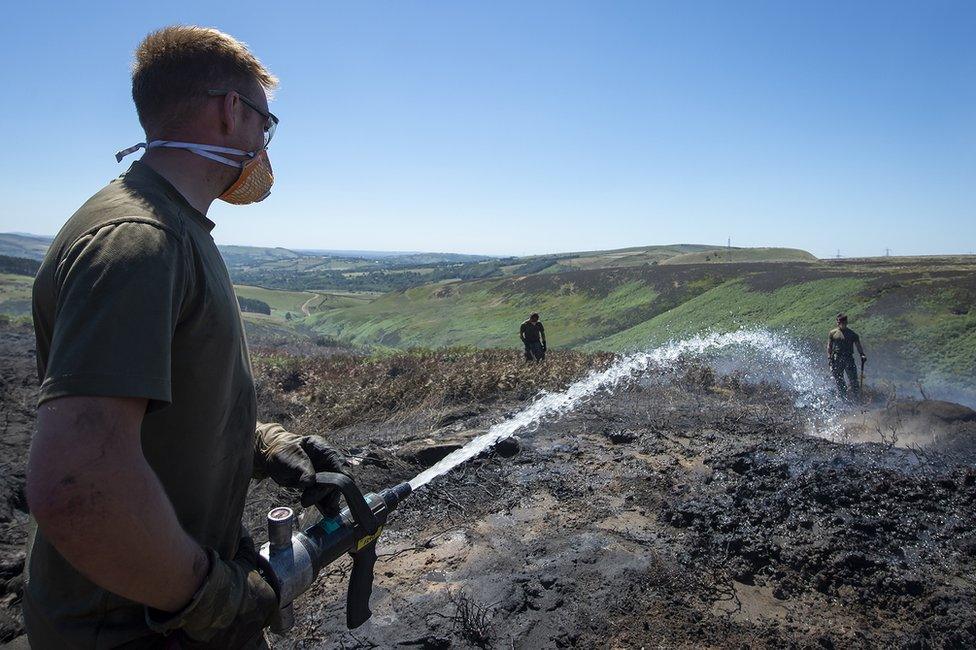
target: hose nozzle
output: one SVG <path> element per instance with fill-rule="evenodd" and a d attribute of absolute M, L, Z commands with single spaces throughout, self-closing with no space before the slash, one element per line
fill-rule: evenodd
<path fill-rule="evenodd" d="M 412 493 L 412 488 L 409 483 L 405 482 L 382 491 L 381 495 L 388 508 L 391 510 L 397 507 L 400 502 Z"/>

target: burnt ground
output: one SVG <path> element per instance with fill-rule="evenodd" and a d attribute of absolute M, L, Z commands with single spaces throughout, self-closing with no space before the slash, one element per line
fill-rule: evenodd
<path fill-rule="evenodd" d="M 779 388 L 712 379 L 705 371 L 682 379 L 649 382 L 595 398 L 563 418 L 519 434 L 522 449 L 508 459 L 490 451 L 412 495 L 393 515 L 380 542 L 371 621 L 352 633 L 343 627 L 348 560 L 337 561 L 297 603 L 297 624 L 288 636 L 273 638 L 278 648 L 347 647 L 407 648 L 694 647 L 970 647 L 976 644 L 976 477 L 971 454 L 976 414 L 964 408 L 930 408 L 924 402 L 881 405 L 869 413 L 852 413 L 844 444 L 809 435 L 791 396 Z M 352 471 L 364 488 L 376 489 L 410 477 L 441 454 L 525 405 L 514 399 L 490 404 L 455 404 L 441 413 L 405 414 L 384 422 L 352 423 L 329 434 L 356 462 Z M 3 380 L 0 524 L 2 641 L 16 634 L 24 522 L 23 473 L 35 391 L 30 331 L 0 330 L 0 376 Z M 289 495 L 265 483 L 252 487 L 246 521 L 260 540 L 263 515 L 271 505 L 289 501 Z M 302 433 L 320 428 L 294 396 L 284 392 L 261 406 L 289 416 L 288 426 Z M 896 432 L 911 415 L 911 435 Z"/>
<path fill-rule="evenodd" d="M 25 552 L 27 513 L 24 485 L 28 445 L 34 421 L 37 392 L 37 372 L 35 363 L 33 330 L 28 326 L 13 326 L 0 324 L 0 644 L 22 633 L 19 603 L 22 587 L 22 574 Z"/>
<path fill-rule="evenodd" d="M 334 567 L 299 604 L 298 624 L 289 637 L 276 637 L 277 647 L 872 647 L 970 647 L 976 644 L 976 532 L 976 471 L 971 466 L 976 414 L 963 407 L 948 411 L 952 433 L 923 440 L 916 425 L 910 443 L 900 445 L 891 430 L 902 418 L 881 418 L 878 442 L 837 443 L 809 435 L 790 395 L 775 387 L 703 381 L 652 383 L 594 399 L 574 413 L 521 436 L 521 453 L 506 459 L 492 452 L 456 470 L 410 498 L 392 518 L 380 547 L 372 621 L 352 633 L 342 627 L 347 563 Z M 333 436 L 365 459 L 356 472 L 365 487 L 381 487 L 414 475 L 417 442 L 404 442 L 405 428 L 348 427 Z M 502 413 L 480 414 L 428 436 L 435 440 L 453 440 L 453 429 L 481 430 Z M 874 413 L 927 411 L 923 403 L 875 408 Z M 867 413 L 851 413 L 861 423 L 853 435 L 863 437 Z"/>

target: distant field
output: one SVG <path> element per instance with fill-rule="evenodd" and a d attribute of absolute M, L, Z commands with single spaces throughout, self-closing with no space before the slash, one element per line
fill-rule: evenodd
<path fill-rule="evenodd" d="M 721 263 L 774 262 L 816 262 L 818 258 L 807 252 L 799 249 L 779 248 L 718 248 L 710 250 L 681 254 L 663 260 L 661 264 L 688 264 Z"/>
<path fill-rule="evenodd" d="M 0 255 L 38 260 L 42 260 L 51 242 L 51 238 L 47 237 L 6 233 L 0 233 Z"/>
<path fill-rule="evenodd" d="M 345 292 L 332 292 L 292 291 L 272 289 L 243 285 L 235 285 L 235 290 L 238 296 L 263 301 L 272 308 L 272 315 L 278 318 L 285 318 L 286 314 L 291 313 L 293 318 L 302 318 L 306 315 L 319 311 L 358 306 L 374 299 L 374 295 L 368 294 Z"/>
<path fill-rule="evenodd" d="M 33 278 L 28 276 L 8 274 L 0 274 L 0 313 L 12 316 L 26 316 L 31 314 L 31 297 Z"/>
<path fill-rule="evenodd" d="M 708 289 L 722 280 L 709 271 L 703 273 L 676 267 L 648 280 L 645 271 L 629 273 L 624 269 L 604 273 L 574 272 L 427 285 L 384 295 L 367 304 L 313 314 L 306 323 L 323 333 L 359 344 L 377 344 L 402 347 L 421 346 L 472 345 L 482 347 L 518 345 L 518 325 L 533 311 L 542 312 L 544 321 L 556 323 L 549 336 L 550 344 L 567 347 L 602 338 L 640 322 L 668 308 L 688 295 Z"/>
<path fill-rule="evenodd" d="M 819 262 L 760 262 L 676 264 L 554 273 L 429 285 L 387 294 L 369 303 L 315 314 L 306 322 L 322 333 L 359 344 L 376 344 L 396 347 L 457 345 L 518 346 L 517 327 L 530 311 L 540 311 L 552 346 L 615 351 L 647 348 L 676 337 L 707 331 L 726 331 L 742 327 L 768 327 L 786 332 L 819 351 L 838 311 L 847 311 L 870 352 L 873 370 L 911 382 L 918 379 L 926 384 L 964 386 L 976 390 L 976 257 L 949 258 L 880 259 Z"/>
<path fill-rule="evenodd" d="M 295 315 L 304 317 L 303 306 L 310 310 L 321 301 L 320 295 L 312 292 L 300 292 L 268 289 L 243 285 L 235 285 L 235 291 L 238 296 L 262 301 L 270 306 L 274 315 L 279 315 L 283 317 L 286 312 L 290 312 Z"/>

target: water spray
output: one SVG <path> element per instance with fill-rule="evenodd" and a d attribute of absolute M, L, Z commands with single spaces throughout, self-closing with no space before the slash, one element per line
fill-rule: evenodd
<path fill-rule="evenodd" d="M 347 553 L 354 558 L 347 595 L 347 627 L 356 628 L 370 618 L 369 599 L 372 588 L 376 541 L 389 514 L 412 492 L 523 429 L 536 426 L 545 418 L 563 415 L 590 397 L 657 368 L 668 368 L 687 355 L 698 356 L 724 348 L 746 347 L 774 358 L 797 394 L 797 407 L 825 415 L 832 400 L 832 394 L 823 377 L 813 371 L 814 364 L 787 338 L 771 331 L 749 329 L 723 334 L 709 334 L 668 343 L 652 350 L 623 356 L 602 371 L 592 371 L 560 392 L 543 392 L 534 403 L 453 452 L 409 481 L 380 492 L 363 495 L 348 476 L 323 472 L 315 476 L 320 485 L 339 489 L 348 504 L 338 515 L 330 516 L 328 508 L 319 504 L 324 519 L 302 531 L 294 533 L 295 517 L 291 508 L 275 507 L 268 515 L 269 542 L 262 547 L 261 555 L 269 564 L 280 602 L 280 621 L 271 627 L 274 632 L 290 630 L 294 622 L 293 600 L 310 587 L 323 567 Z"/>
<path fill-rule="evenodd" d="M 602 391 L 612 390 L 622 382 L 645 374 L 652 369 L 671 367 L 684 356 L 701 356 L 707 353 L 728 348 L 744 347 L 768 355 L 786 375 L 790 385 L 797 393 L 796 405 L 819 414 L 827 413 L 833 397 L 824 377 L 814 372 L 812 360 L 800 351 L 790 339 L 778 333 L 762 329 L 744 329 L 728 333 L 702 335 L 668 343 L 648 351 L 624 355 L 603 371 L 592 371 L 560 392 L 543 392 L 533 404 L 506 420 L 491 427 L 487 432 L 446 456 L 440 461 L 411 480 L 410 485 L 415 490 L 523 429 L 537 426 L 543 419 L 568 413 L 585 400 Z"/>
<path fill-rule="evenodd" d="M 262 546 L 260 554 L 270 568 L 267 577 L 273 584 L 279 596 L 279 615 L 271 628 L 276 633 L 287 632 L 294 624 L 294 599 L 309 589 L 322 568 L 347 553 L 351 554 L 353 562 L 347 593 L 346 617 L 348 629 L 357 628 L 372 616 L 369 606 L 376 559 L 376 542 L 389 515 L 412 491 L 410 484 L 402 483 L 381 492 L 364 495 L 350 478 L 343 474 L 325 472 L 315 475 L 318 486 L 337 488 L 346 500 L 346 507 L 334 515 L 322 501 L 317 505 L 324 516 L 319 522 L 295 533 L 295 512 L 289 507 L 276 507 L 270 511 L 267 519 L 269 541 Z"/>

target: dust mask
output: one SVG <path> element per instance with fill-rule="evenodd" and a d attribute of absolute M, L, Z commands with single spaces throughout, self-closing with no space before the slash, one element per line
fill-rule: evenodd
<path fill-rule="evenodd" d="M 177 148 L 185 149 L 206 158 L 241 170 L 236 180 L 218 198 L 226 202 L 237 205 L 243 205 L 263 201 L 269 194 L 274 181 L 274 175 L 266 149 L 250 152 L 219 146 L 161 140 L 157 140 L 147 143 L 141 143 L 115 153 L 117 161 L 142 148 L 149 149 L 158 147 Z M 219 154 L 228 154 L 248 157 L 242 163 Z"/>

